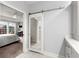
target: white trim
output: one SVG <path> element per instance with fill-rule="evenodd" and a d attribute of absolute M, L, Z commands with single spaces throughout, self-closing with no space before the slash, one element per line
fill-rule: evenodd
<path fill-rule="evenodd" d="M 44 51 L 41 53 L 52 58 L 64 58 L 64 56 L 60 55 L 55 53 L 49 52 L 45 50 L 46 51 Z"/>
<path fill-rule="evenodd" d="M 23 41 L 23 52 L 25 52 L 29 49 L 27 49 L 28 43 L 27 45 L 28 41 L 28 36 L 27 25 L 26 26 L 24 25 L 28 23 L 25 22 L 27 21 L 25 12 L 23 15 L 23 34 L 24 32 Z M 26 32 L 27 32 L 27 33 L 26 34 Z"/>
<path fill-rule="evenodd" d="M 58 58 L 58 55 L 47 51 L 43 51 L 42 54 L 49 57 L 50 58 Z M 17 56 L 15 57 L 18 58 L 22 56 L 22 58 L 24 57 L 22 55 L 24 54 L 22 53 Z M 30 50 L 25 51 L 27 52 L 23 52 L 26 53 Z M 39 52 L 40 52 L 40 51 L 39 50 Z"/>
<path fill-rule="evenodd" d="M 26 50 L 22 52 L 22 53 L 15 57 L 16 58 L 20 58 L 21 56 L 24 57 L 22 56 L 23 54 L 28 52 L 27 48 Z"/>
<path fill-rule="evenodd" d="M 31 29 L 31 17 L 33 17 L 38 16 L 36 14 L 34 15 L 30 15 L 29 18 L 29 50 L 37 51 L 39 50 L 33 49 L 32 49 L 30 44 L 31 40 L 31 31 L 30 33 Z M 39 26 L 39 20 L 36 19 L 38 23 L 37 26 L 37 42 L 39 39 L 39 31 L 38 33 L 39 29 L 38 30 Z"/>
<path fill-rule="evenodd" d="M 29 17 L 29 26 L 28 24 L 29 28 L 29 36 L 28 34 L 29 38 L 29 49 L 30 47 L 30 40 L 31 42 L 30 38 L 31 40 L 30 36 L 30 32 L 31 28 L 30 27 L 31 25 L 30 24 L 31 20 L 30 22 L 30 15 Z"/>
<path fill-rule="evenodd" d="M 43 53 L 44 49 L 44 14 L 42 12 L 42 19 L 41 23 L 42 21 L 41 26 L 42 24 L 41 29 L 41 39 L 42 47 L 41 45 L 42 51 Z"/>
<path fill-rule="evenodd" d="M 39 42 L 39 29 L 40 23 L 39 25 L 39 20 L 35 19 L 37 20 L 37 42 Z"/>
<path fill-rule="evenodd" d="M 24 14 L 24 12 L 20 10 L 17 8 L 16 8 L 9 4 L 3 1 L 0 1 L 0 3 L 5 5 L 9 7 L 18 11 Z"/>
<path fill-rule="evenodd" d="M 31 27 L 30 22 L 31 21 L 30 18 L 32 17 L 38 17 L 40 15 L 42 18 L 41 20 L 38 20 L 38 24 L 39 22 L 38 27 L 41 26 L 41 30 L 40 28 L 41 32 L 41 51 L 38 51 L 33 49 L 34 51 L 42 53 L 43 49 L 44 51 L 44 47 L 43 36 L 43 23 L 44 19 L 43 19 L 43 14 L 41 13 L 37 14 L 34 14 L 29 16 L 29 50 L 32 50 L 30 46 L 30 33 L 31 35 L 30 29 L 31 31 L 30 25 Z M 38 32 L 38 35 L 37 39 L 39 39 L 39 34 Z M 39 27 L 38 30 L 39 31 Z M 38 18 L 36 18 L 36 19 L 37 19 Z"/>
<path fill-rule="evenodd" d="M 43 51 L 43 54 L 52 58 L 58 58 L 58 54 L 52 53 L 47 51 Z"/>

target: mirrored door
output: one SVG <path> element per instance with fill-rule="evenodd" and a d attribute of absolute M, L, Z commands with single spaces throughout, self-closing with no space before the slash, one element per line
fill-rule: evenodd
<path fill-rule="evenodd" d="M 35 15 L 30 15 L 29 18 L 29 24 L 30 22 L 29 27 L 30 30 L 29 31 L 30 36 L 29 34 L 29 49 L 33 51 L 40 52 L 42 49 L 42 45 L 41 41 L 42 43 L 41 34 L 41 25 L 42 27 L 41 22 L 42 18 L 40 14 L 33 14 Z"/>

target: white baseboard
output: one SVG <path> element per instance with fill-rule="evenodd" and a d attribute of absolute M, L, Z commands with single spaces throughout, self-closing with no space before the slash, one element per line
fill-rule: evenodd
<path fill-rule="evenodd" d="M 29 50 L 27 49 L 23 49 L 23 52 L 27 52 Z"/>
<path fill-rule="evenodd" d="M 61 56 L 63 55 L 59 56 L 59 58 L 65 58 L 65 56 Z"/>
<path fill-rule="evenodd" d="M 58 58 L 58 54 L 53 53 L 46 51 L 44 51 L 43 54 L 52 58 Z"/>
<path fill-rule="evenodd" d="M 62 55 L 59 56 L 59 54 L 52 53 L 47 51 L 44 51 L 43 54 L 52 58 L 66 58 Z"/>
<path fill-rule="evenodd" d="M 23 50 L 23 52 L 17 56 L 15 57 L 18 58 L 20 57 L 24 54 L 22 53 L 28 52 L 27 48 L 26 50 Z"/>
<path fill-rule="evenodd" d="M 59 55 L 57 54 L 46 51 L 41 52 L 42 54 L 51 58 L 64 58 L 64 56 L 59 57 Z M 22 56 L 24 54 L 22 53 L 20 54 L 15 58 L 18 58 Z M 27 50 L 23 53 L 25 53 L 30 50 Z"/>

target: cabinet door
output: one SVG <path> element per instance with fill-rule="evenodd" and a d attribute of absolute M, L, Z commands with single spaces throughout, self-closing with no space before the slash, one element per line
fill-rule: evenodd
<path fill-rule="evenodd" d="M 70 58 L 71 56 L 71 47 L 67 41 L 65 43 L 65 56 L 66 58 Z"/>
<path fill-rule="evenodd" d="M 71 58 L 79 58 L 79 55 L 72 47 L 71 52 Z"/>

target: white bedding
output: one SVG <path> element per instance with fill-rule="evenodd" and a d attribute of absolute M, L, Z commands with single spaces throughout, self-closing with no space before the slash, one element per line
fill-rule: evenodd
<path fill-rule="evenodd" d="M 14 34 L 4 34 L 0 35 L 0 47 L 11 43 L 17 41 L 18 41 L 18 36 Z"/>

